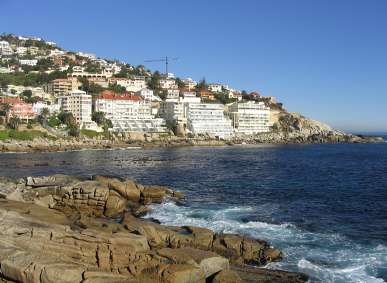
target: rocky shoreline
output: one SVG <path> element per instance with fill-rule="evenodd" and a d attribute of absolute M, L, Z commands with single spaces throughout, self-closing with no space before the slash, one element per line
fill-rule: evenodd
<path fill-rule="evenodd" d="M 259 268 L 272 261 L 282 260 L 282 253 L 264 241 L 233 234 L 225 234 L 215 233 L 208 229 L 189 226 L 178 227 L 161 225 L 156 222 L 138 218 L 148 212 L 148 204 L 161 202 L 165 199 L 177 200 L 184 197 L 182 193 L 160 186 L 145 186 L 128 179 L 123 180 L 98 176 L 88 180 L 66 175 L 54 175 L 45 177 L 29 177 L 16 180 L 0 177 L 0 280 L 12 282 L 64 282 L 174 282 L 178 283 L 211 282 L 306 282 L 308 278 L 305 274 Z"/>
<path fill-rule="evenodd" d="M 140 140 L 124 139 L 117 139 L 111 140 L 82 138 L 80 139 L 61 139 L 55 140 L 42 138 L 38 138 L 32 141 L 22 141 L 14 140 L 0 141 L 0 152 L 56 152 L 82 150 L 95 149 L 115 149 L 138 148 L 176 147 L 191 146 L 219 146 L 245 144 L 305 144 L 328 143 L 381 143 L 386 141 L 381 137 L 346 135 L 341 135 L 327 134 L 321 135 L 317 134 L 305 136 L 305 135 L 282 133 L 266 133 L 258 135 L 239 137 L 226 141 L 207 138 L 200 139 L 182 138 L 175 137 L 167 139 L 144 139 Z"/>

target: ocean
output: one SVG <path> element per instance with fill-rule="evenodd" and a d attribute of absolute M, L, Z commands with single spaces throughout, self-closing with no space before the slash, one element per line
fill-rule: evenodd
<path fill-rule="evenodd" d="M 274 246 L 282 250 L 285 256 L 283 261 L 270 264 L 266 267 L 303 272 L 309 275 L 312 282 L 384 282 L 387 278 L 387 144 L 272 145 L 165 148 L 154 149 L 98 150 L 52 153 L 0 153 L 0 175 L 15 177 L 30 175 L 45 175 L 57 173 L 81 175 L 87 177 L 97 174 L 132 178 L 142 183 L 166 185 L 186 193 L 187 199 L 180 203 L 167 202 L 152 206 L 153 210 L 147 217 L 155 218 L 166 224 L 177 225 L 193 225 L 207 227 L 219 232 L 238 233 L 269 241 Z"/>

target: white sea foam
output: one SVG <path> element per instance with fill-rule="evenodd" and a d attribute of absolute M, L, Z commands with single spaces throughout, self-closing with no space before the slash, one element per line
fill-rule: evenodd
<path fill-rule="evenodd" d="M 376 277 L 377 269 L 386 265 L 387 259 L 387 248 L 382 245 L 367 247 L 354 243 L 339 234 L 323 234 L 307 232 L 287 223 L 275 224 L 256 221 L 242 222 L 238 220 L 237 215 L 257 211 L 254 207 L 233 206 L 218 210 L 212 210 L 208 208 L 192 208 L 185 206 L 179 206 L 171 202 L 152 206 L 152 212 L 145 217 L 151 217 L 169 225 L 191 225 L 209 228 L 217 232 L 238 233 L 266 240 L 283 251 L 285 258 L 282 262 L 268 264 L 267 268 L 279 268 L 287 270 L 304 272 L 311 277 L 311 282 L 333 282 L 341 283 L 354 282 L 361 283 L 366 282 L 374 283 L 385 282 L 381 279 Z"/>

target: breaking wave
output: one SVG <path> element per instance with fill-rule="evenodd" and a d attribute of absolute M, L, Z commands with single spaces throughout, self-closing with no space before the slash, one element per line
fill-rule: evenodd
<path fill-rule="evenodd" d="M 168 202 L 158 205 L 151 205 L 152 211 L 145 217 L 158 219 L 161 223 L 169 225 L 191 225 L 209 228 L 217 232 L 238 233 L 269 241 L 272 245 L 282 250 L 285 256 L 284 261 L 268 264 L 267 268 L 304 272 L 310 276 L 310 282 L 358 282 L 381 283 L 385 281 L 379 276 L 387 270 L 387 247 L 383 245 L 362 245 L 354 242 L 338 234 L 325 234 L 308 232 L 288 223 L 277 224 L 241 219 L 241 215 L 254 213 L 257 209 L 250 206 L 237 206 L 220 209 L 213 209 L 205 207 L 196 207 L 180 206 L 172 202 Z"/>

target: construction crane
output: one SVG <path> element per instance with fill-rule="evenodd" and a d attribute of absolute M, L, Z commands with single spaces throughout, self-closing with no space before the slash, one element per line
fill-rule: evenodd
<path fill-rule="evenodd" d="M 170 61 L 175 61 L 179 59 L 178 57 L 173 58 L 169 58 L 167 55 L 165 58 L 152 60 L 146 60 L 143 62 L 164 62 L 165 64 L 165 75 L 168 76 L 168 65 Z"/>

